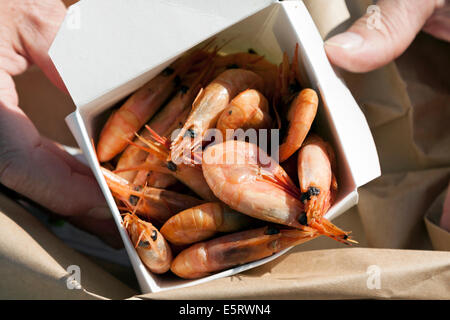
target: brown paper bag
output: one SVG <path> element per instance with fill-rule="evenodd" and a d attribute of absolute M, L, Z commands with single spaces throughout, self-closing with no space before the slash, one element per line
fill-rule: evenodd
<path fill-rule="evenodd" d="M 395 63 L 366 74 L 343 73 L 344 78 L 368 119 L 379 153 L 383 176 L 361 188 L 359 205 L 336 220 L 336 224 L 352 231 L 361 244 L 357 247 L 348 248 L 324 237 L 298 247 L 273 262 L 237 275 L 193 287 L 158 293 L 140 295 L 84 257 L 64 245 L 29 215 L 6 198 L 0 196 L 0 297 L 5 298 L 58 298 L 79 299 L 102 298 L 189 299 L 305 299 L 371 298 L 450 299 L 450 270 L 449 233 L 438 226 L 444 194 L 450 178 L 450 114 L 448 78 L 449 63 L 448 59 L 449 45 L 421 33 L 412 45 Z M 370 1 L 310 0 L 305 1 L 324 39 L 343 30 L 365 11 Z M 21 100 L 21 107 L 30 113 L 44 98 L 51 108 L 65 108 L 67 115 L 74 109 L 65 99 L 48 87 L 49 95 L 42 94 L 26 100 L 30 90 L 26 85 L 40 80 L 42 75 L 36 69 L 16 78 Z M 81 290 L 67 290 L 67 266 L 71 264 L 79 264 L 82 270 Z M 50 137 L 67 143 L 71 139 L 67 129 L 60 128 L 50 130 L 47 122 L 39 122 L 36 115 L 32 120 Z"/>

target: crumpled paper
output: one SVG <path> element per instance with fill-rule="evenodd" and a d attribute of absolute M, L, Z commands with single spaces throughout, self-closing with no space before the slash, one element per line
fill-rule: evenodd
<path fill-rule="evenodd" d="M 112 269 L 104 265 L 100 267 L 89 259 L 70 249 L 22 209 L 4 196 L 0 196 L 0 298 L 107 299 L 331 299 L 375 298 L 430 299 L 450 299 L 450 234 L 438 226 L 446 189 L 450 179 L 450 103 L 447 71 L 449 67 L 448 54 L 450 45 L 420 33 L 413 44 L 395 63 L 366 74 L 342 73 L 343 77 L 365 114 L 371 128 L 380 158 L 383 176 L 360 188 L 359 204 L 337 219 L 336 224 L 351 231 L 360 242 L 360 246 L 349 248 L 323 237 L 293 249 L 287 254 L 265 265 L 234 276 L 183 289 L 140 295 L 133 287 L 135 283 L 124 283 L 109 274 Z M 305 2 L 324 39 L 343 30 L 353 21 L 364 13 L 370 1 L 310 0 Z M 82 275 L 82 290 L 67 290 L 67 265 L 81 265 Z M 50 130 L 46 121 L 39 122 L 32 118 L 51 138 L 70 140 L 68 130 Z M 23 75 L 16 79 L 22 101 L 26 101 L 26 84 L 33 84 L 28 75 Z M 28 111 L 40 100 L 29 100 Z M 56 94 L 59 108 L 62 98 Z M 74 108 L 67 104 L 67 114 Z M 27 112 L 27 103 L 20 105 Z"/>

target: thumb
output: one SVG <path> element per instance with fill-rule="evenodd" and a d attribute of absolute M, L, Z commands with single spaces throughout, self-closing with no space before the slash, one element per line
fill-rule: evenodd
<path fill-rule="evenodd" d="M 21 40 L 25 56 L 32 62 L 38 66 L 54 85 L 64 92 L 68 92 L 61 78 L 49 56 L 48 51 L 66 14 L 66 9 L 63 2 L 59 0 L 38 0 L 40 1 L 27 2 L 22 4 L 23 16 L 24 14 L 23 23 L 18 26 Z"/>
<path fill-rule="evenodd" d="M 325 49 L 329 59 L 333 64 L 352 72 L 367 72 L 380 67 L 392 61 L 404 52 L 436 8 L 443 5 L 444 0 L 380 0 L 372 9 L 369 7 L 368 13 L 356 21 L 346 32 L 333 36 L 325 42 Z"/>
<path fill-rule="evenodd" d="M 19 107 L 15 104 L 17 100 L 14 90 L 14 84 L 10 76 L 3 72 L 0 73 L 0 183 L 57 213 L 67 216 L 83 215 L 99 219 L 105 219 L 111 217 L 104 198 L 90 170 L 69 155 L 53 142 L 41 136 L 34 126 Z"/>

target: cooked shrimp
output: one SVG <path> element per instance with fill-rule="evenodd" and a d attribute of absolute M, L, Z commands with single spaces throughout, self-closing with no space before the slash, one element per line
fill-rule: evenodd
<path fill-rule="evenodd" d="M 123 225 L 127 231 L 132 241 L 141 260 L 148 269 L 152 272 L 159 274 L 165 273 L 169 270 L 172 260 L 172 253 L 170 247 L 164 238 L 156 228 L 151 223 L 141 220 L 135 214 L 126 213 L 123 218 Z"/>
<path fill-rule="evenodd" d="M 151 118 L 164 102 L 173 92 L 181 76 L 187 73 L 192 64 L 199 60 L 204 58 L 207 53 L 201 50 L 198 50 L 177 60 L 169 67 L 168 67 L 133 94 L 119 109 L 111 115 L 102 130 L 97 147 L 97 154 L 100 162 L 105 162 L 110 160 L 122 151 L 127 145 L 127 139 L 132 139 L 135 133 Z"/>
<path fill-rule="evenodd" d="M 270 128 L 272 120 L 269 114 L 269 107 L 267 99 L 259 92 L 253 89 L 249 89 L 240 93 L 232 100 L 227 108 L 221 114 L 217 122 L 217 129 L 221 130 L 224 137 L 226 136 L 226 130 L 228 129 L 235 130 L 240 128 L 244 130 L 251 129 L 249 128 L 256 129 Z"/>
<path fill-rule="evenodd" d="M 200 204 L 204 202 L 198 199 L 171 191 L 149 187 L 134 186 L 126 180 L 116 175 L 105 168 L 101 168 L 103 174 L 110 189 L 115 197 L 126 204 L 128 208 L 135 210 L 137 214 L 149 220 L 160 226 L 176 213 Z"/>
<path fill-rule="evenodd" d="M 219 72 L 223 71 L 227 69 L 238 68 L 249 70 L 254 72 L 261 76 L 264 82 L 264 88 L 263 93 L 270 101 L 273 94 L 277 78 L 277 66 L 269 61 L 261 55 L 256 54 L 253 50 L 249 50 L 249 52 L 239 52 L 237 53 L 217 56 L 215 59 L 216 69 Z"/>
<path fill-rule="evenodd" d="M 233 210 L 221 203 L 215 202 L 203 204 L 183 211 L 170 218 L 161 228 L 161 232 L 170 243 L 177 245 L 185 245 L 190 244 L 207 239 L 219 232 L 231 232 L 240 230 L 250 225 L 253 220 L 249 217 Z"/>
<path fill-rule="evenodd" d="M 330 145 L 316 135 L 310 135 L 306 140 L 298 155 L 298 176 L 307 219 L 307 224 L 312 227 L 320 230 L 321 233 L 328 234 L 335 234 L 337 231 L 342 232 L 323 217 L 330 207 L 337 191 L 337 183 L 333 171 L 334 153 Z"/>
<path fill-rule="evenodd" d="M 204 71 L 183 81 L 177 93 L 162 110 L 155 115 L 148 123 L 151 128 L 160 135 L 164 137 L 170 135 L 173 130 L 179 127 L 179 123 L 184 123 L 190 111 L 190 108 L 194 99 L 203 85 L 210 81 L 212 70 L 211 66 L 208 61 L 205 65 Z M 116 169 L 119 170 L 126 168 L 132 168 L 141 165 L 145 161 L 152 163 L 153 154 L 149 154 L 133 145 L 129 145 L 124 151 L 117 164 Z M 132 182 L 138 185 L 143 185 L 147 178 L 148 171 L 143 170 L 139 173 L 135 171 L 124 171 L 117 174 Z M 157 173 L 158 178 L 150 181 L 150 186 L 166 188 L 174 179 L 170 176 Z M 149 131 L 144 128 L 139 135 L 145 139 L 150 139 L 151 135 Z M 134 138 L 134 143 L 145 146 L 138 138 Z M 139 176 L 136 181 L 137 174 Z"/>
<path fill-rule="evenodd" d="M 279 164 L 267 155 L 264 151 L 253 144 L 241 141 L 230 140 L 223 143 L 213 145 L 207 148 L 203 155 L 202 167 L 204 176 L 211 189 L 218 198 L 235 210 L 259 219 L 285 225 L 303 230 L 313 230 L 306 221 L 305 209 L 301 199 L 301 193 Z M 336 240 L 346 243 L 348 238 L 348 232 L 341 231 L 336 227 L 335 233 L 326 231 L 318 224 L 324 223 L 331 224 L 323 219 L 316 224 L 314 229 Z"/>
<path fill-rule="evenodd" d="M 156 143 L 150 140 L 146 140 L 140 136 L 140 140 L 145 143 L 148 147 L 143 147 L 139 145 L 135 144 L 134 145 L 147 152 L 155 155 L 154 161 L 151 163 L 146 162 L 140 167 L 121 169 L 124 170 L 149 170 L 172 175 L 178 180 L 187 186 L 204 200 L 211 201 L 218 201 L 204 179 L 201 167 L 197 166 L 191 166 L 183 163 L 177 164 L 170 160 L 169 151 L 168 141 L 147 127 L 152 134 L 160 143 Z"/>
<path fill-rule="evenodd" d="M 270 226 L 227 235 L 205 242 L 197 243 L 179 253 L 173 261 L 170 268 L 172 272 L 181 277 L 187 279 L 193 279 L 203 277 L 219 271 L 261 259 L 272 255 L 286 248 L 300 244 L 313 239 L 319 235 L 316 231 L 304 231 L 292 229 L 280 229 L 276 227 Z"/>
<path fill-rule="evenodd" d="M 263 86 L 263 79 L 255 73 L 251 71 L 240 69 L 231 69 L 222 73 L 203 90 L 200 92 L 193 105 L 193 109 L 188 119 L 183 127 L 173 141 L 171 147 L 171 160 L 177 164 L 181 163 L 184 158 L 189 164 L 192 160 L 186 157 L 192 155 L 201 145 L 207 129 L 214 128 L 221 113 L 228 105 L 231 99 L 235 97 L 240 92 L 249 88 L 252 88 L 261 90 Z"/>
<path fill-rule="evenodd" d="M 286 160 L 296 152 L 301 146 L 311 127 L 317 112 L 318 102 L 318 97 L 315 91 L 311 89 L 303 89 L 292 102 L 287 118 L 289 122 L 289 126 L 287 134 L 279 149 L 279 161 L 282 162 Z"/>

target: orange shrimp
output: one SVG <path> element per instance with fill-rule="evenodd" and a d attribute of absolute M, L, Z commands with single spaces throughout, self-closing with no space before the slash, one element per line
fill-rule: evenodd
<path fill-rule="evenodd" d="M 323 229 L 322 224 L 333 225 L 323 218 L 312 227 L 307 223 L 304 205 L 301 201 L 302 196 L 301 191 L 297 188 L 281 166 L 256 145 L 241 141 L 230 140 L 222 143 L 209 146 L 204 153 L 202 165 L 204 177 L 211 189 L 218 198 L 235 210 L 255 218 L 288 226 L 307 231 L 316 230 L 338 241 L 345 243 L 349 242 L 348 232 L 344 232 L 336 227 L 333 232 Z"/>
<path fill-rule="evenodd" d="M 221 114 L 217 122 L 217 129 L 221 130 L 222 134 L 226 137 L 226 130 L 229 129 L 235 130 L 240 128 L 244 130 L 251 129 L 249 128 L 256 129 L 270 128 L 272 120 L 269 114 L 269 107 L 267 99 L 259 92 L 253 89 L 249 89 L 240 93 L 232 100 L 227 108 Z"/>
<path fill-rule="evenodd" d="M 203 85 L 210 80 L 213 70 L 210 65 L 205 68 L 203 72 L 198 73 L 196 76 L 188 78 L 183 81 L 178 92 L 161 111 L 156 114 L 148 123 L 153 130 L 162 136 L 166 136 L 170 135 L 172 131 L 178 127 L 179 123 L 184 123 L 190 111 L 191 104 Z M 130 168 L 138 166 L 146 161 L 151 163 L 154 156 L 132 145 L 128 145 L 121 156 L 117 164 L 116 169 Z M 148 172 L 144 170 L 143 172 L 129 171 L 125 171 L 117 174 L 139 185 L 144 184 L 147 177 Z M 173 184 L 173 178 L 167 180 L 167 176 L 157 172 L 159 180 L 151 181 L 150 186 L 166 187 L 172 182 Z M 145 128 L 140 131 L 140 136 L 146 139 L 150 139 L 151 135 Z M 138 138 L 134 138 L 134 143 L 145 146 Z M 136 181 L 137 174 L 139 176 Z"/>
<path fill-rule="evenodd" d="M 105 162 L 110 160 L 122 151 L 127 145 L 127 139 L 133 138 L 135 132 L 139 130 L 153 115 L 161 106 L 164 102 L 172 93 L 175 88 L 180 77 L 187 73 L 191 65 L 209 55 L 202 50 L 197 50 L 174 62 L 170 67 L 168 67 L 133 94 L 119 109 L 111 115 L 102 130 L 97 147 L 97 154 L 100 162 Z"/>
<path fill-rule="evenodd" d="M 147 219 L 160 226 L 176 213 L 203 203 L 201 200 L 171 191 L 149 187 L 142 187 L 133 185 L 126 180 L 116 175 L 105 168 L 101 168 L 103 174 L 111 191 L 115 197 L 126 204 L 128 208 L 133 208 L 137 214 Z"/>
<path fill-rule="evenodd" d="M 296 152 L 301 146 L 312 125 L 316 115 L 318 106 L 318 97 L 315 91 L 311 89 L 304 89 L 298 93 L 300 89 L 300 73 L 298 63 L 298 45 L 297 43 L 292 64 L 289 63 L 289 58 L 285 52 L 283 56 L 283 61 L 280 65 L 278 82 L 277 87 L 277 97 L 274 104 L 279 108 L 283 109 L 283 113 L 287 113 L 287 120 L 289 123 L 287 132 L 283 142 L 279 149 L 279 161 L 284 162 Z"/>
<path fill-rule="evenodd" d="M 231 69 L 222 73 L 203 90 L 201 91 L 194 102 L 192 111 L 183 127 L 172 142 L 171 147 L 171 160 L 177 164 L 184 162 L 179 160 L 185 159 L 187 163 L 192 163 L 191 158 L 187 158 L 201 146 L 203 138 L 208 128 L 214 128 L 221 113 L 228 105 L 231 99 L 235 97 L 240 92 L 249 88 L 260 89 L 264 86 L 262 78 L 255 73 L 251 71 L 240 69 Z"/>
<path fill-rule="evenodd" d="M 150 170 L 148 169 L 142 169 L 144 170 L 139 170 L 133 182 L 138 185 L 142 185 L 146 183 L 150 186 L 160 188 L 166 188 L 174 184 L 178 181 L 173 175 Z M 164 136 L 168 136 L 173 131 L 181 128 L 186 120 L 190 112 L 190 109 L 185 109 L 175 120 L 172 125 L 165 132 Z M 145 168 L 145 163 L 150 165 L 159 163 L 159 159 L 154 157 L 156 156 L 151 153 L 146 153 L 146 158 L 143 163 Z"/>
<path fill-rule="evenodd" d="M 288 132 L 283 143 L 281 145 L 279 149 L 279 161 L 282 162 L 286 160 L 294 154 L 301 146 L 310 129 L 316 115 L 318 106 L 318 97 L 315 91 L 311 89 L 303 89 L 296 97 L 291 104 L 291 106 L 287 117 L 289 124 Z"/>
<path fill-rule="evenodd" d="M 183 163 L 177 164 L 170 160 L 170 153 L 167 139 L 160 136 L 150 128 L 147 125 L 146 128 L 151 132 L 153 136 L 158 142 L 156 143 L 138 136 L 143 143 L 147 145 L 147 147 L 143 147 L 132 142 L 128 142 L 147 152 L 155 155 L 154 162 L 153 159 L 151 164 L 147 162 L 140 166 L 133 168 L 128 168 L 122 169 L 123 171 L 128 170 L 149 170 L 172 175 L 178 180 L 187 186 L 204 200 L 211 201 L 218 201 L 204 179 L 201 167 L 197 166 L 191 166 Z"/>
<path fill-rule="evenodd" d="M 170 218 L 161 228 L 161 232 L 170 243 L 177 245 L 185 245 L 190 244 L 207 239 L 219 232 L 231 232 L 241 230 L 249 225 L 254 220 L 247 216 L 232 210 L 224 204 L 216 202 L 210 202 L 183 211 Z"/>
<path fill-rule="evenodd" d="M 278 70 L 276 65 L 270 62 L 262 56 L 257 54 L 250 48 L 249 52 L 241 52 L 225 55 L 217 55 L 215 62 L 218 72 L 222 72 L 226 69 L 238 68 L 250 70 L 261 76 L 264 82 L 264 88 L 263 93 L 270 100 L 274 92 L 275 86 L 277 79 L 277 72 Z"/>
<path fill-rule="evenodd" d="M 336 227 L 323 217 L 330 207 L 337 191 L 337 182 L 333 172 L 334 162 L 334 153 L 330 145 L 316 135 L 310 135 L 306 140 L 298 155 L 298 174 L 300 186 L 302 194 L 302 201 L 304 202 L 307 220 L 307 224 L 312 227 L 318 229 L 325 234 L 332 234 L 336 233 Z"/>
<path fill-rule="evenodd" d="M 268 257 L 286 248 L 297 245 L 316 238 L 319 234 L 314 231 L 304 231 L 292 229 L 281 229 L 271 226 L 265 227 L 227 235 L 205 242 L 198 243 L 184 250 L 176 256 L 171 265 L 171 271 L 180 277 L 187 279 L 194 279 L 210 275 L 212 273 Z"/>
<path fill-rule="evenodd" d="M 124 215 L 122 224 L 127 231 L 133 244 L 141 260 L 148 269 L 152 272 L 159 274 L 167 272 L 170 268 L 172 260 L 172 255 L 171 248 L 158 230 L 150 223 L 142 220 L 133 214 L 128 213 Z"/>

